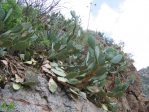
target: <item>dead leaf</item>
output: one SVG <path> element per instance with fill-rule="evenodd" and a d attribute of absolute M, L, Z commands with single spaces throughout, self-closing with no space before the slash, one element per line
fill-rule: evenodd
<path fill-rule="evenodd" d="M 108 111 L 108 107 L 104 104 L 102 104 L 102 108 L 107 111 Z"/>
<path fill-rule="evenodd" d="M 14 90 L 19 90 L 21 87 L 21 85 L 16 83 L 12 83 L 14 84 L 12 86 Z"/>
<path fill-rule="evenodd" d="M 45 64 L 42 66 L 48 69 L 51 69 L 51 64 L 50 66 L 47 62 L 47 64 Z"/>
<path fill-rule="evenodd" d="M 26 64 L 32 65 L 32 61 L 25 61 L 27 62 L 23 62 Z"/>
<path fill-rule="evenodd" d="M 21 60 L 24 60 L 25 58 L 25 54 L 20 54 L 19 56 Z"/>
<path fill-rule="evenodd" d="M 8 66 L 8 62 L 5 60 L 0 60 L 7 68 Z"/>
<path fill-rule="evenodd" d="M 57 80 L 63 82 L 68 82 L 68 79 L 63 77 L 58 77 Z"/>
<path fill-rule="evenodd" d="M 62 65 L 63 65 L 63 62 L 62 61 L 58 61 L 59 64 Z"/>
<path fill-rule="evenodd" d="M 15 75 L 15 82 L 19 83 L 20 81 L 20 83 L 24 82 L 24 79 L 20 77 L 16 74 Z"/>
<path fill-rule="evenodd" d="M 55 76 L 55 74 L 53 73 L 48 69 L 46 67 L 42 66 L 41 69 L 43 72 L 50 74 L 53 76 Z"/>
<path fill-rule="evenodd" d="M 79 93 L 75 91 L 79 91 L 71 88 L 68 90 L 72 91 L 70 92 L 77 95 L 79 95 Z"/>
<path fill-rule="evenodd" d="M 43 65 L 48 64 L 51 62 L 48 60 L 44 60 Z"/>
<path fill-rule="evenodd" d="M 31 65 L 36 65 L 37 61 L 32 58 L 30 61 L 23 62 L 26 64 Z"/>
<path fill-rule="evenodd" d="M 36 66 L 37 61 L 32 58 L 31 60 L 34 66 L 35 64 Z"/>

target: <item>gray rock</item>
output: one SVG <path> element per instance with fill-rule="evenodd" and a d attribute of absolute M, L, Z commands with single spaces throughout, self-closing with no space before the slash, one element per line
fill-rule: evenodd
<path fill-rule="evenodd" d="M 0 90 L 0 104 L 4 103 L 5 101 L 8 105 L 10 102 L 14 102 L 15 106 L 15 110 L 14 108 L 13 112 L 105 112 L 101 109 L 97 108 L 97 107 L 87 100 L 85 100 L 82 98 L 75 101 L 68 98 L 68 96 L 59 88 L 57 92 L 54 94 L 50 93 L 48 89 L 47 80 L 40 75 L 38 75 L 38 81 L 37 86 L 33 89 L 34 88 L 26 89 L 24 88 L 17 91 L 14 91 L 10 85 L 6 85 L 5 88 Z"/>

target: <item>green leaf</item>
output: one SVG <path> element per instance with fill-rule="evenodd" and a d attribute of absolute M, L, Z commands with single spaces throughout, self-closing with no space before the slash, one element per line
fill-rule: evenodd
<path fill-rule="evenodd" d="M 116 76 L 115 83 L 117 85 L 119 85 L 121 82 L 121 80 L 117 77 Z"/>
<path fill-rule="evenodd" d="M 108 73 L 107 67 L 103 66 L 102 66 L 97 70 L 96 74 L 98 75 L 96 75 L 97 77 L 102 75 L 106 73 L 107 71 Z"/>
<path fill-rule="evenodd" d="M 70 79 L 68 83 L 71 84 L 78 84 L 80 81 L 77 79 Z"/>
<path fill-rule="evenodd" d="M 133 84 L 136 79 L 135 75 L 133 74 L 129 77 L 128 82 L 128 83 Z"/>
<path fill-rule="evenodd" d="M 58 87 L 55 81 L 51 78 L 49 81 L 48 86 L 49 86 L 49 90 L 53 93 L 55 93 Z"/>
<path fill-rule="evenodd" d="M 54 62 L 50 62 L 50 65 L 53 67 L 58 67 L 58 64 Z"/>
<path fill-rule="evenodd" d="M 64 77 L 66 76 L 65 72 L 52 68 L 51 71 L 55 73 L 55 74 L 59 76 Z"/>
<path fill-rule="evenodd" d="M 2 108 L 3 109 L 7 109 L 7 103 L 5 102 L 3 102 L 0 107 L 0 110 Z"/>
<path fill-rule="evenodd" d="M 107 94 L 108 97 L 113 97 L 114 95 L 114 93 L 110 91 L 108 91 Z"/>
<path fill-rule="evenodd" d="M 86 57 L 85 64 L 88 65 L 88 64 L 90 53 L 88 52 Z"/>
<path fill-rule="evenodd" d="M 72 79 L 78 76 L 80 74 L 77 72 L 71 72 L 65 77 L 68 79 Z"/>
<path fill-rule="evenodd" d="M 64 70 L 59 67 L 55 67 L 56 70 L 63 72 L 66 72 Z"/>
<path fill-rule="evenodd" d="M 12 47 L 16 50 L 22 51 L 27 49 L 26 48 L 30 47 L 29 46 L 29 42 L 27 41 L 18 41 L 18 43 L 14 42 L 16 44 Z"/>
<path fill-rule="evenodd" d="M 119 91 L 115 93 L 115 96 L 118 97 L 122 97 L 124 95 L 124 91 Z"/>
<path fill-rule="evenodd" d="M 100 63 L 98 61 L 100 53 L 100 51 L 99 46 L 96 46 L 95 48 L 95 52 L 97 63 Z"/>
<path fill-rule="evenodd" d="M 10 9 L 9 10 L 4 20 L 4 22 L 9 18 L 12 13 L 13 9 L 12 8 Z"/>
<path fill-rule="evenodd" d="M 113 89 L 112 88 L 112 92 L 114 95 L 119 94 L 119 92 L 123 91 L 124 93 L 124 89 L 127 88 L 127 84 L 125 85 L 124 86 L 125 82 L 124 84 L 119 80 L 121 79 L 117 78 L 115 80 L 115 85 Z"/>
<path fill-rule="evenodd" d="M 25 81 L 27 82 L 23 82 L 22 85 L 27 87 L 31 87 L 37 85 L 37 82 L 35 81 Z"/>
<path fill-rule="evenodd" d="M 98 60 L 100 65 L 104 65 L 105 63 L 105 54 L 101 52 L 100 53 Z"/>
<path fill-rule="evenodd" d="M 125 82 L 122 87 L 122 91 L 125 91 L 129 86 L 129 82 Z"/>
<path fill-rule="evenodd" d="M 117 112 L 117 111 L 119 107 L 119 105 L 117 103 L 113 102 L 109 104 L 109 109 L 113 112 Z M 127 104 L 126 103 L 126 105 L 127 105 Z M 126 107 L 126 106 L 125 105 L 125 107 Z"/>
<path fill-rule="evenodd" d="M 105 90 L 102 89 L 97 93 L 98 97 L 106 97 L 107 96 L 107 92 L 106 94 Z"/>
<path fill-rule="evenodd" d="M 70 11 L 72 17 L 76 17 L 75 11 Z"/>
<path fill-rule="evenodd" d="M 11 112 L 15 107 L 15 106 L 14 102 L 10 102 L 10 104 L 8 106 L 8 111 Z"/>
<path fill-rule="evenodd" d="M 119 71 L 125 71 L 126 67 L 127 68 L 126 64 L 127 64 L 125 60 L 124 62 L 120 64 Z"/>
<path fill-rule="evenodd" d="M 106 86 L 104 85 L 107 83 L 106 78 L 105 80 L 101 80 L 99 84 L 100 87 Z"/>
<path fill-rule="evenodd" d="M 83 99 L 87 99 L 87 96 L 85 92 L 80 92 L 79 94 Z"/>
<path fill-rule="evenodd" d="M 100 81 L 105 80 L 107 78 L 107 74 L 104 74 L 98 77 L 99 82 Z"/>
<path fill-rule="evenodd" d="M 88 58 L 85 63 L 86 63 L 87 67 L 88 66 L 92 63 L 94 62 L 95 64 L 95 52 L 94 51 L 90 46 L 89 50 L 87 58 Z"/>
<path fill-rule="evenodd" d="M 93 93 L 98 93 L 100 91 L 99 88 L 100 87 L 94 86 L 88 86 L 87 89 L 88 90 Z"/>
<path fill-rule="evenodd" d="M 0 21 L 3 21 L 5 17 L 5 12 L 1 5 L 0 6 Z"/>
<path fill-rule="evenodd" d="M 89 52 L 89 58 L 92 57 L 94 57 L 94 48 L 93 50 L 90 46 L 88 50 Z"/>
<path fill-rule="evenodd" d="M 88 43 L 91 48 L 94 49 L 96 45 L 95 40 L 94 38 L 90 36 L 88 39 Z"/>
<path fill-rule="evenodd" d="M 12 34 L 13 33 L 17 33 L 20 32 L 23 28 L 24 27 L 20 24 L 16 26 L 11 29 Z"/>
<path fill-rule="evenodd" d="M 0 21 L 0 32 L 4 30 L 5 24 L 4 25 L 3 21 Z"/>
<path fill-rule="evenodd" d="M 87 68 L 87 70 L 91 70 L 95 68 L 96 67 L 97 67 L 95 63 L 96 62 L 93 62 L 89 64 Z"/>
<path fill-rule="evenodd" d="M 113 58 L 110 62 L 114 64 L 118 64 L 122 59 L 124 57 L 120 54 L 119 54 L 114 57 Z"/>
<path fill-rule="evenodd" d="M 2 46 L 8 48 L 12 47 L 12 39 L 11 39 L 8 37 L 4 37 L 0 38 L 2 39 Z"/>
<path fill-rule="evenodd" d="M 23 28 L 24 30 L 28 30 L 33 27 L 32 26 L 30 23 L 22 23 Z"/>
<path fill-rule="evenodd" d="M 0 48 L 0 57 L 1 57 L 5 56 L 7 52 L 4 50 L 6 49 Z"/>
<path fill-rule="evenodd" d="M 106 58 L 109 60 L 111 60 L 117 53 L 115 49 L 113 48 L 109 48 L 105 49 Z"/>

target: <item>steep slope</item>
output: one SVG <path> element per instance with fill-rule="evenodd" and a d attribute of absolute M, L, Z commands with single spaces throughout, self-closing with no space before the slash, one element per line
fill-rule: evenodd
<path fill-rule="evenodd" d="M 147 100 L 146 99 L 143 94 L 141 88 L 141 79 L 138 72 L 136 70 L 134 66 L 132 64 L 129 69 L 128 67 L 127 73 L 126 71 L 127 75 L 134 74 L 135 74 L 136 80 L 135 78 L 135 82 L 131 85 L 129 87 L 127 91 L 126 98 L 129 106 L 127 107 L 131 108 L 130 112 L 147 112 L 146 108 L 146 104 L 145 104 Z"/>
<path fill-rule="evenodd" d="M 85 97 L 81 96 L 75 99 L 72 99 L 66 89 L 62 87 L 63 88 L 58 88 L 56 93 L 52 94 L 49 92 L 48 81 L 47 83 L 47 78 L 45 78 L 44 74 L 37 70 L 29 67 L 25 67 L 24 73 L 28 82 L 27 85 L 22 88 L 18 90 L 14 90 L 12 86 L 12 83 L 7 83 L 4 88 L 1 88 L 0 101 L 1 109 L 8 111 L 6 107 L 2 109 L 2 105 L 5 103 L 8 105 L 12 103 L 13 101 L 14 107 L 11 112 L 42 112 L 92 112 L 106 112 L 105 110 L 98 108 L 86 99 Z M 117 103 L 119 107 L 117 111 L 118 112 L 147 112 L 146 108 L 146 104 L 145 104 L 147 101 L 143 95 L 141 89 L 141 80 L 140 76 L 133 65 L 129 65 L 131 66 L 127 69 L 123 75 L 128 76 L 132 74 L 136 75 L 136 79 L 133 84 L 130 85 L 126 91 L 125 95 L 121 97 L 117 97 L 117 99 L 112 99 Z M 1 69 L 1 74 L 3 74 L 7 75 L 7 73 L 2 72 L 2 66 Z M 36 84 L 35 85 L 30 82 L 35 82 Z M 106 85 L 110 87 L 110 83 Z M 61 83 L 59 86 L 61 87 Z"/>
<path fill-rule="evenodd" d="M 12 101 L 14 104 L 14 108 L 10 111 L 13 112 L 104 112 L 103 110 L 96 107 L 90 102 L 86 99 L 81 98 L 75 101 L 68 98 L 67 94 L 62 90 L 59 88 L 57 92 L 55 94 L 51 94 L 49 91 L 47 83 L 49 83 L 42 76 L 43 74 L 36 72 L 34 71 L 36 70 L 26 69 L 26 73 L 24 74 L 28 75 L 32 74 L 33 76 L 37 78 L 37 85 L 31 88 L 23 88 L 18 91 L 13 90 L 12 86 L 8 84 L 4 87 L 6 88 L 0 90 L 0 104 L 1 106 L 4 102 L 9 105 Z M 3 108 L 3 110 L 2 107 L 0 109 L 7 112 L 8 110 L 7 108 Z"/>
<path fill-rule="evenodd" d="M 46 6 L 42 7 L 40 4 L 36 5 L 29 2 L 24 3 L 21 5 L 12 0 L 8 0 L 0 4 L 0 78 L 0 86 L 1 90 L 0 103 L 0 107 L 1 111 L 22 111 L 29 112 L 27 111 L 36 112 L 44 111 L 61 112 L 80 112 L 84 111 L 97 112 L 109 111 L 116 112 L 146 112 L 146 106 L 147 102 L 141 91 L 140 78 L 134 66 L 131 58 L 127 54 L 123 52 L 123 45 L 116 45 L 113 40 L 109 39 L 100 33 L 96 33 L 93 31 L 83 31 L 80 25 L 79 17 L 75 15 L 75 11 L 71 11 L 72 19 L 65 19 L 61 13 L 57 12 L 46 12 L 52 10 L 59 2 L 50 5 L 47 10 Z M 41 3 L 44 1 L 36 2 L 37 3 Z M 17 17 L 16 12 L 19 14 Z"/>
<path fill-rule="evenodd" d="M 142 81 L 142 87 L 143 93 L 147 96 L 145 97 L 149 97 L 149 67 L 145 68 L 144 68 L 140 70 L 139 71 Z"/>

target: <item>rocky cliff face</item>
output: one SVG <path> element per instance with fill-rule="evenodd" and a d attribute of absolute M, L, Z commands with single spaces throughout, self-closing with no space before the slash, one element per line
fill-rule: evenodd
<path fill-rule="evenodd" d="M 104 112 L 104 110 L 98 108 L 86 99 L 81 98 L 81 97 L 75 101 L 71 99 L 69 99 L 65 92 L 59 88 L 57 92 L 55 94 L 51 94 L 49 91 L 47 84 L 48 83 L 46 79 L 42 77 L 42 74 L 37 74 L 33 71 L 31 71 L 29 72 L 37 76 L 37 85 L 33 87 L 29 88 L 23 88 L 18 91 L 14 91 L 10 85 L 12 84 L 8 84 L 4 87 L 6 88 L 0 90 L 0 103 L 1 105 L 4 101 L 5 102 L 9 105 L 12 101 L 14 103 L 15 107 L 12 111 L 13 112 Z M 7 110 L 5 111 L 7 112 Z"/>
<path fill-rule="evenodd" d="M 143 92 L 145 95 L 145 96 L 149 98 L 149 67 L 145 68 L 144 68 L 140 70 L 139 69 L 140 76 L 142 80 L 142 88 Z"/>
<path fill-rule="evenodd" d="M 129 76 L 131 74 L 135 74 L 136 80 L 135 78 L 135 82 L 131 85 L 129 87 L 127 90 L 127 92 L 125 97 L 126 99 L 124 100 L 120 100 L 123 102 L 121 102 L 123 106 L 123 108 L 122 112 L 147 112 L 146 108 L 146 104 L 144 104 L 148 101 L 147 100 L 144 96 L 141 89 L 141 79 L 139 73 L 138 73 L 133 65 L 131 65 L 130 68 L 128 68 L 126 72 L 127 76 Z"/>
<path fill-rule="evenodd" d="M 29 88 L 23 88 L 17 91 L 13 90 L 11 86 L 11 83 L 6 84 L 5 87 L 0 89 L 0 104 L 2 105 L 3 102 L 7 103 L 5 104 L 9 104 L 12 102 L 15 104 L 14 108 L 11 112 L 106 112 L 102 109 L 98 108 L 93 104 L 86 99 L 81 98 L 74 100 L 70 99 L 67 95 L 65 91 L 59 88 L 57 92 L 55 94 L 51 94 L 49 91 L 47 83 L 48 83 L 41 73 L 37 72 L 33 71 L 35 70 L 26 69 L 26 74 L 31 73 L 29 74 L 34 74 L 34 75 L 37 79 L 37 85 L 33 86 Z M 148 102 L 145 98 L 142 93 L 141 88 L 140 76 L 136 70 L 133 65 L 124 73 L 128 74 L 126 75 L 135 74 L 136 78 L 135 82 L 131 85 L 129 87 L 127 91 L 126 95 L 119 99 L 116 99 L 120 106 L 118 112 L 147 112 L 145 102 Z"/>

